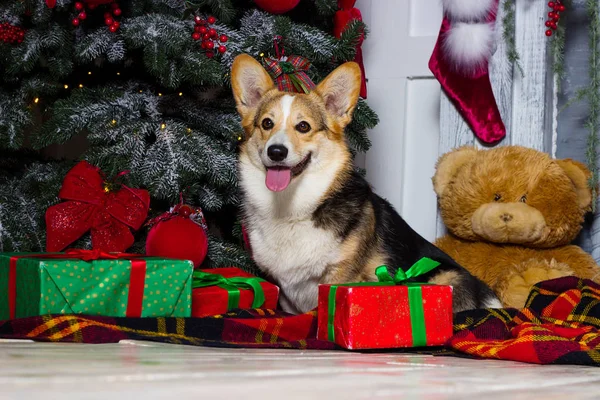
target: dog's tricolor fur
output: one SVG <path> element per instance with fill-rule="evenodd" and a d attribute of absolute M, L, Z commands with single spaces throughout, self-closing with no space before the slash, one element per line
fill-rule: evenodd
<path fill-rule="evenodd" d="M 360 69 L 356 63 L 346 63 L 336 69 L 309 94 L 291 94 L 278 91 L 268 74 L 258 62 L 248 55 L 239 55 L 234 62 L 232 70 L 232 88 L 245 133 L 245 140 L 240 150 L 239 169 L 243 200 L 244 222 L 252 247 L 253 257 L 260 268 L 277 282 L 282 291 L 281 303 L 284 310 L 295 313 L 306 312 L 317 306 L 317 284 L 375 281 L 374 269 L 381 265 L 387 265 L 392 273 L 398 268 L 405 270 L 422 257 L 429 257 L 441 262 L 441 266 L 418 280 L 454 286 L 454 311 L 482 307 L 500 307 L 500 303 L 488 287 L 468 273 L 448 256 L 412 230 L 387 201 L 374 194 L 366 181 L 354 171 L 350 153 L 344 138 L 344 129 L 350 121 L 357 102 L 360 85 Z M 272 145 L 280 150 L 284 147 L 288 155 L 275 154 Z"/>

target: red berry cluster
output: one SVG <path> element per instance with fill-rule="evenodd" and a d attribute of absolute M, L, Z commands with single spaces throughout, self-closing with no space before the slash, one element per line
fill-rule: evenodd
<path fill-rule="evenodd" d="M 114 33 L 118 30 L 120 26 L 120 22 L 114 19 L 115 17 L 119 17 L 122 13 L 118 3 L 115 2 L 111 4 L 111 12 L 104 12 L 104 17 L 105 25 L 108 26 L 109 30 Z M 80 22 L 86 19 L 87 15 L 85 9 L 85 4 L 82 2 L 75 2 L 75 9 L 80 13 L 72 21 L 73 26 L 79 26 Z M 92 10 L 96 8 L 96 4 L 90 4 L 88 9 Z"/>
<path fill-rule="evenodd" d="M 549 37 L 553 35 L 553 30 L 557 30 L 557 24 L 560 19 L 560 13 L 565 11 L 565 7 L 561 0 L 556 0 L 554 1 L 549 1 L 548 6 L 553 10 L 548 13 L 548 19 L 545 23 L 545 26 L 552 29 L 546 30 L 545 34 Z"/>
<path fill-rule="evenodd" d="M 21 28 L 13 25 L 7 22 L 3 23 L 0 23 L 0 41 L 11 44 L 18 43 L 23 43 L 25 31 Z"/>
<path fill-rule="evenodd" d="M 227 48 L 222 44 L 228 41 L 227 35 L 219 35 L 215 28 L 210 27 L 216 22 L 215 16 L 210 16 L 205 20 L 199 16 L 194 16 L 195 24 L 194 31 L 192 34 L 192 38 L 197 41 L 202 39 L 201 45 L 202 49 L 206 50 L 206 56 L 210 58 L 214 57 L 215 53 L 215 50 L 222 54 L 226 52 Z"/>

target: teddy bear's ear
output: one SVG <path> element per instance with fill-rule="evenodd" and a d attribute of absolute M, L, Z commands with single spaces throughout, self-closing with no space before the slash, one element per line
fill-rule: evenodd
<path fill-rule="evenodd" d="M 447 153 L 442 156 L 438 161 L 436 168 L 436 172 L 432 180 L 433 180 L 434 190 L 438 196 L 441 196 L 449 183 L 454 177 L 462 166 L 474 159 L 478 151 L 475 147 L 469 146 L 464 146 Z"/>
<path fill-rule="evenodd" d="M 592 193 L 588 183 L 591 173 L 587 167 L 583 163 L 570 159 L 564 159 L 562 160 L 555 160 L 559 166 L 563 169 L 572 182 L 578 195 L 579 205 L 581 208 L 587 211 L 591 209 Z"/>

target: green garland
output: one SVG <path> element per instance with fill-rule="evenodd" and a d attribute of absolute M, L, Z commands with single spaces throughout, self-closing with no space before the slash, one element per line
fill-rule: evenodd
<path fill-rule="evenodd" d="M 513 64 L 517 66 L 522 76 L 524 76 L 524 71 L 520 63 L 520 57 L 516 47 L 515 30 L 515 0 L 504 0 L 503 6 L 504 16 L 502 20 L 503 28 L 503 38 L 506 44 L 506 52 L 508 60 Z"/>
<path fill-rule="evenodd" d="M 586 0 L 586 8 L 589 19 L 589 46 L 590 50 L 589 69 L 590 82 L 588 87 L 585 91 L 589 107 L 589 116 L 586 122 L 586 127 L 589 131 L 587 145 L 586 158 L 588 167 L 592 173 L 589 183 L 593 193 L 593 197 L 592 210 L 596 211 L 596 201 L 598 193 L 599 174 L 598 161 L 598 132 L 600 128 L 600 50 L 599 46 L 600 42 L 600 18 L 597 0 Z"/>

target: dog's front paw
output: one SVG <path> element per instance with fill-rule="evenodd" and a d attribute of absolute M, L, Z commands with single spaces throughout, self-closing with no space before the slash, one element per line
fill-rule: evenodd
<path fill-rule="evenodd" d="M 499 283 L 496 291 L 505 307 L 518 308 L 523 308 L 533 286 L 540 282 L 561 277 L 573 275 L 573 271 L 567 264 L 559 262 L 553 259 L 551 261 L 535 259 L 531 259 L 518 265 L 511 267 L 507 272 L 503 280 Z"/>

